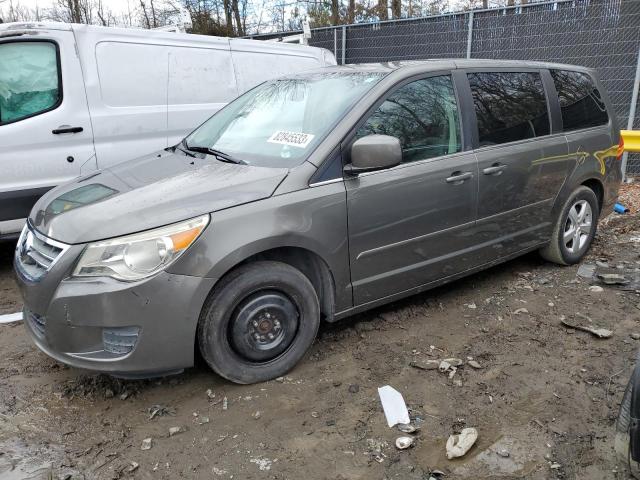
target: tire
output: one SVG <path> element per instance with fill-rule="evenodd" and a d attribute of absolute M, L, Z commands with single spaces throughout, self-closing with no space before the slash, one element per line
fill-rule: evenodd
<path fill-rule="evenodd" d="M 548 261 L 563 265 L 571 265 L 580 262 L 590 247 L 596 232 L 599 215 L 599 209 L 598 200 L 593 190 L 585 186 L 581 186 L 574 191 L 564 205 L 554 226 L 549 244 L 540 250 L 541 256 Z M 577 222 L 580 226 L 579 232 L 575 233 L 575 226 Z"/>
<path fill-rule="evenodd" d="M 272 261 L 258 261 L 241 266 L 224 277 L 211 293 L 204 306 L 199 320 L 197 336 L 200 352 L 210 368 L 223 377 L 235 383 L 248 384 L 266 381 L 283 375 L 289 371 L 300 361 L 311 346 L 317 334 L 320 322 L 320 310 L 318 297 L 309 279 L 297 269 L 284 263 Z"/>
<path fill-rule="evenodd" d="M 629 469 L 629 473 L 635 478 L 640 479 L 640 464 L 632 459 L 630 455 L 630 451 L 631 439 L 630 434 L 631 420 L 631 405 L 634 375 L 633 375 L 625 390 L 617 419 L 614 440 L 614 449 L 618 457 Z"/>

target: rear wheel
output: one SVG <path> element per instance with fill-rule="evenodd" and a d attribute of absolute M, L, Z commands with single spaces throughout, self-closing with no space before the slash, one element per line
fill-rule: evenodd
<path fill-rule="evenodd" d="M 319 301 L 314 288 L 308 278 L 297 269 L 281 262 L 261 261 L 241 266 L 226 277 L 215 287 L 203 309 L 198 328 L 198 340 L 201 353 L 208 365 L 217 373 L 233 382 L 246 384 L 268 380 L 285 374 L 302 358 L 315 339 L 320 321 Z"/>
<path fill-rule="evenodd" d="M 552 262 L 564 265 L 568 265 L 578 263 L 588 251 L 596 232 L 599 209 L 597 197 L 593 191 L 587 187 L 582 186 L 575 190 L 565 204 L 555 224 L 549 244 L 540 251 L 543 258 Z"/>

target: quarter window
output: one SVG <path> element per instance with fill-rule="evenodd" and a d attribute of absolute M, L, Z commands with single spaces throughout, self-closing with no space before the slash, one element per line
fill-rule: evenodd
<path fill-rule="evenodd" d="M 561 109 L 563 122 L 563 130 L 568 131 L 608 124 L 608 117 L 606 107 L 598 90 L 590 77 L 586 73 L 560 70 L 550 70 L 557 91 Z"/>
<path fill-rule="evenodd" d="M 482 72 L 468 74 L 476 112 L 480 146 L 484 146 L 512 142 L 550 134 L 550 124 L 545 94 L 541 78 L 538 73 L 518 72 Z"/>
<path fill-rule="evenodd" d="M 56 46 L 49 42 L 10 42 L 0 44 L 0 124 L 11 123 L 53 109 L 59 102 L 61 98 L 61 87 L 59 83 L 58 63 Z"/>
<path fill-rule="evenodd" d="M 397 137 L 401 142 L 403 153 L 403 162 L 412 162 L 461 151 L 461 139 L 457 105 L 451 76 L 437 76 L 415 81 L 401 87 L 388 97 L 357 132 L 358 138 L 373 134 L 381 134 Z"/>

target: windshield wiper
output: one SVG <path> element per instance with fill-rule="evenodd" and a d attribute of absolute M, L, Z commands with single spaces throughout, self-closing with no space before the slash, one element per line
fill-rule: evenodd
<path fill-rule="evenodd" d="M 189 145 L 185 142 L 183 142 L 184 147 L 188 150 L 192 152 L 196 152 L 203 153 L 214 156 L 219 160 L 227 163 L 240 164 L 247 165 L 248 164 L 245 160 L 237 159 L 221 151 L 207 147 L 199 146 L 193 146 Z"/>
<path fill-rule="evenodd" d="M 178 144 L 174 147 L 172 148 L 177 149 L 184 153 L 186 155 L 190 157 L 195 157 L 195 155 L 191 152 L 187 150 L 185 145 L 185 141 L 183 140 L 182 142 Z M 181 147 L 185 147 L 186 148 L 181 148 Z"/>

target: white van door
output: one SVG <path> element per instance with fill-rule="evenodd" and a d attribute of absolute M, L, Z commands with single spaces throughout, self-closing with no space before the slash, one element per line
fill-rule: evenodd
<path fill-rule="evenodd" d="M 98 34 L 82 37 L 86 44 L 81 47 L 86 50 L 91 49 L 95 44 L 95 50 L 86 52 L 85 56 L 94 55 L 97 69 L 88 75 L 95 75 L 95 80 L 88 84 L 88 94 L 94 131 L 95 145 L 98 165 L 101 169 L 148 154 L 167 147 L 167 115 L 168 47 L 164 45 L 137 43 L 130 41 L 118 41 L 117 29 L 115 33 L 107 31 L 107 38 L 96 42 Z"/>
<path fill-rule="evenodd" d="M 264 81 L 285 75 L 302 71 L 323 67 L 324 65 L 323 50 L 317 48 L 301 47 L 303 46 L 242 39 L 231 39 L 230 44 L 233 60 L 233 64 L 237 79 L 239 94 L 244 93 Z"/>
<path fill-rule="evenodd" d="M 73 32 L 51 30 L 37 35 L 24 35 L 0 40 L 0 235 L 19 230 L 23 219 L 27 217 L 35 201 L 49 189 L 96 168 L 91 124 L 87 104 L 81 67 L 76 53 Z"/>
<path fill-rule="evenodd" d="M 169 48 L 168 109 L 168 142 L 170 146 L 177 144 L 189 133 L 232 100 L 238 96 L 238 92 L 231 57 L 228 39 L 212 39 L 208 42 L 211 46 L 194 48 L 188 47 L 173 47 Z"/>

